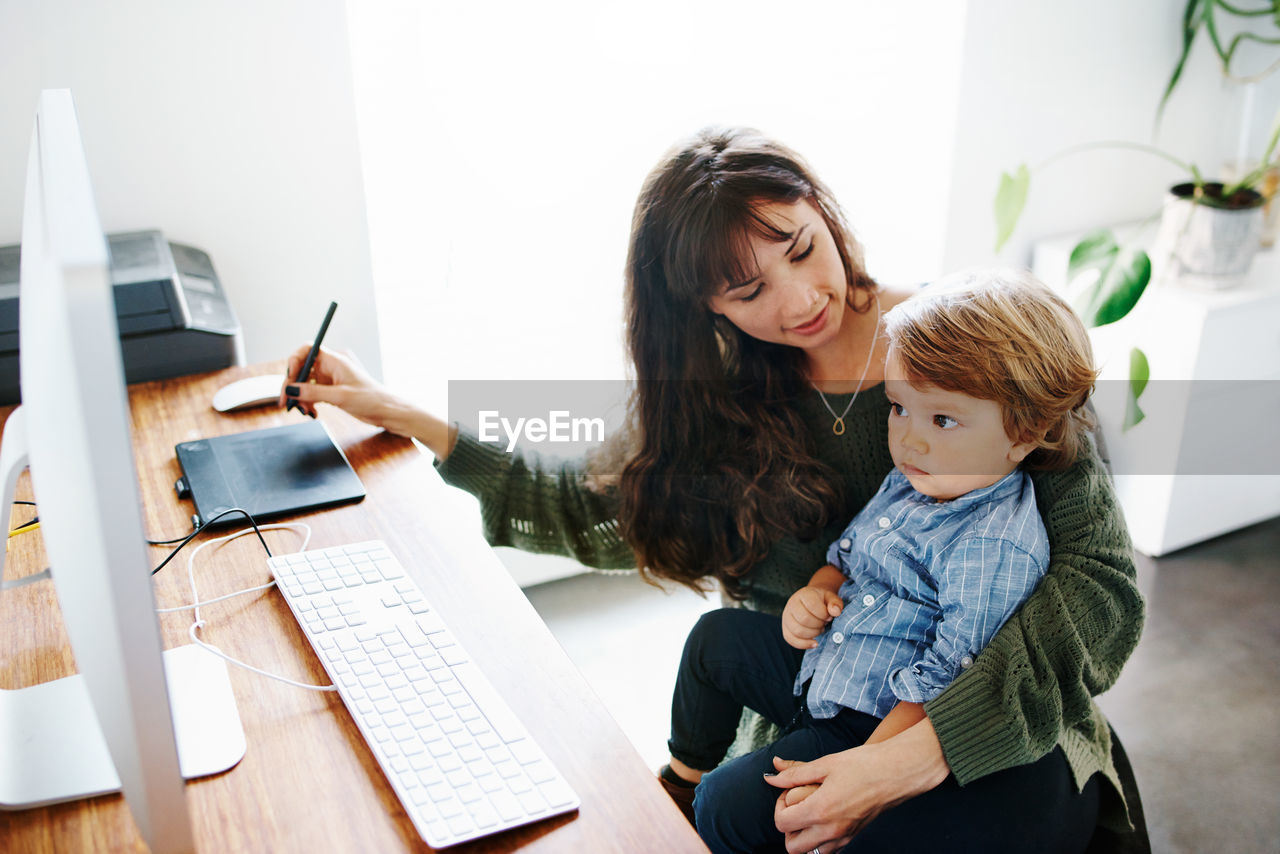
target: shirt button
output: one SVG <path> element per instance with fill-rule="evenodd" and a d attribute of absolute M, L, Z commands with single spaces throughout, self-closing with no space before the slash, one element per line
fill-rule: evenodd
<path fill-rule="evenodd" d="M 960 663 L 962 669 L 966 669 L 970 667 L 973 663 L 973 657 L 966 655 L 961 658 Z"/>
<path fill-rule="evenodd" d="M 881 529 L 888 528 L 891 524 L 890 518 L 886 516 L 883 516 L 878 519 L 878 524 Z"/>
<path fill-rule="evenodd" d="M 845 638 L 842 632 L 837 631 L 832 634 L 831 639 L 833 643 L 838 645 L 842 643 Z"/>
<path fill-rule="evenodd" d="M 851 549 L 852 545 L 852 540 L 848 538 L 844 538 L 839 541 L 839 547 L 842 549 L 847 550 Z"/>
<path fill-rule="evenodd" d="M 863 596 L 862 602 L 864 606 L 869 607 L 875 602 L 875 598 L 872 594 L 867 594 Z"/>

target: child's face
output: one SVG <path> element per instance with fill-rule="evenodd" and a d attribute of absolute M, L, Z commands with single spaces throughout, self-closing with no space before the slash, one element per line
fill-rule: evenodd
<path fill-rule="evenodd" d="M 891 352 L 886 364 L 885 391 L 891 403 L 888 425 L 890 451 L 895 465 L 908 479 L 915 490 L 939 500 L 949 500 L 996 482 L 1009 473 L 1037 446 L 1033 443 L 1017 443 L 1005 434 L 1002 407 L 994 401 L 983 400 L 933 386 L 914 387 L 908 381 L 895 355 Z"/>

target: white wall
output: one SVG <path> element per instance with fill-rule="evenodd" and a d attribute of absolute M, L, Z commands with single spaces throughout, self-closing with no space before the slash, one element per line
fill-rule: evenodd
<path fill-rule="evenodd" d="M 329 298 L 342 304 L 329 338 L 382 372 L 371 263 L 391 312 L 422 330 L 387 358 L 407 363 L 400 350 L 426 347 L 417 362 L 436 376 L 616 376 L 619 370 L 621 270 L 631 204 L 643 174 L 667 143 L 704 123 L 737 122 L 759 125 L 802 151 L 834 188 L 867 246 L 871 270 L 889 282 L 911 281 L 994 259 L 991 202 L 1000 171 L 1040 161 L 1069 144 L 1104 138 L 1151 140 L 1155 104 L 1176 55 L 1181 0 L 1084 0 L 1071 4 L 932 0 L 924 4 L 802 2 L 780 17 L 776 6 L 720 2 L 607 5 L 558 0 L 533 12 L 517 2 L 467 6 L 380 0 L 352 2 L 358 83 L 363 80 L 360 145 L 342 0 L 199 3 L 131 0 L 110 4 L 0 2 L 0 243 L 18 242 L 22 173 L 36 94 L 41 87 L 70 86 L 75 93 L 104 225 L 110 230 L 156 227 L 211 252 L 244 326 L 249 360 L 273 359 L 310 337 Z M 1000 259 L 1022 264 L 1034 238 L 1149 215 L 1177 171 L 1141 155 L 1107 152 L 1080 156 L 1036 172 L 1022 227 Z M 1240 94 L 1220 84 L 1206 45 L 1201 44 L 1166 117 L 1160 144 L 1213 170 L 1235 150 Z M 610 237 L 561 256 L 552 249 L 582 219 L 603 224 Z M 1253 134 L 1260 141 L 1280 100 L 1280 74 L 1264 83 Z M 571 343 L 602 358 L 558 357 L 528 344 L 538 339 Z M 371 262 L 359 147 L 366 148 L 375 249 Z M 521 319 L 517 334 L 495 332 L 485 324 L 493 312 Z M 455 236 L 439 226 L 462 221 L 484 224 Z"/>
<path fill-rule="evenodd" d="M 957 124 L 951 162 L 944 264 L 949 269 L 986 264 L 995 259 L 992 205 L 1000 174 L 1025 161 L 1032 169 L 1031 193 L 1019 229 L 998 259 L 1004 263 L 1029 264 L 1033 239 L 1143 218 L 1158 213 L 1165 189 L 1183 178 L 1174 166 L 1144 154 L 1110 150 L 1078 155 L 1037 171 L 1035 166 L 1063 148 L 1099 139 L 1152 143 L 1156 108 L 1179 51 L 1183 0 L 1077 0 L 1071 3 L 1040 3 L 1021 0 L 982 0 L 968 3 Z M 1181 159 L 1195 161 L 1207 174 L 1219 172 L 1222 162 L 1234 155 L 1240 122 L 1240 87 L 1223 83 L 1203 32 L 1162 123 L 1158 145 Z M 1280 75 L 1272 75 L 1258 90 L 1250 154 L 1258 158 L 1280 101 Z"/>
<path fill-rule="evenodd" d="M 623 270 L 632 209 L 643 178 L 669 145 L 707 124 L 747 124 L 774 135 L 803 154 L 835 192 L 867 248 L 869 269 L 887 282 L 924 280 L 940 273 L 946 208 L 930 201 L 944 181 L 955 117 L 964 5 L 950 0 L 928 0 L 913 5 L 802 0 L 785 8 L 757 0 L 648 0 L 623 4 L 577 0 L 436 4 L 404 0 L 350 0 L 355 79 L 367 178 L 374 264 L 381 302 L 415 319 L 403 333 L 389 317 L 382 330 L 388 378 L 438 409 L 447 378 L 618 378 L 625 374 L 621 339 Z"/>
<path fill-rule="evenodd" d="M 249 362 L 281 358 L 296 345 L 312 340 L 330 298 L 340 303 L 328 341 L 357 349 L 370 367 L 379 372 L 377 329 L 343 0 L 231 0 L 227 2 L 136 0 L 96 3 L 75 0 L 5 1 L 0 3 L 0 243 L 19 243 L 22 187 L 34 109 L 39 89 L 69 87 L 73 91 L 102 221 L 108 232 L 157 227 L 174 239 L 209 251 L 243 327 Z"/>

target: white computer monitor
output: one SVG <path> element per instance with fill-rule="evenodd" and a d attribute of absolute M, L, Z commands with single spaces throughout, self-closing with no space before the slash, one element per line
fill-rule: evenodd
<path fill-rule="evenodd" d="M 194 849 L 182 778 L 226 769 L 243 755 L 244 742 L 223 662 L 193 646 L 163 654 L 130 435 L 130 420 L 109 271 L 107 242 L 99 220 L 70 90 L 47 90 L 41 94 L 32 135 L 24 200 L 19 309 L 21 405 L 9 419 L 0 448 L 4 507 L 8 508 L 18 471 L 27 459 L 51 573 L 80 675 L 0 694 L 0 755 L 0 806 L 13 810 L 122 789 L 142 836 L 153 852 Z M 174 690 L 193 681 L 195 696 L 180 697 Z M 233 725 L 229 748 L 226 717 L 228 701 Z M 191 762 L 180 743 L 196 744 Z M 208 704 L 218 707 L 219 722 L 209 718 Z M 209 743 L 218 741 L 218 757 L 208 755 Z"/>

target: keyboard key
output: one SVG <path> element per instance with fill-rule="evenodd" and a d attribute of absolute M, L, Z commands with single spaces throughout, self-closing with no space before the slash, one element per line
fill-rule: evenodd
<path fill-rule="evenodd" d="M 522 764 L 528 764 L 534 762 L 542 757 L 541 751 L 528 739 L 520 739 L 507 745 L 513 755 L 518 762 Z"/>
<path fill-rule="evenodd" d="M 525 772 L 534 783 L 543 784 L 555 779 L 556 775 L 552 767 L 546 761 L 537 761 L 537 762 L 524 766 Z"/>
<path fill-rule="evenodd" d="M 547 800 L 550 805 L 554 808 L 566 807 L 577 802 L 577 796 L 564 781 L 557 777 L 539 786 L 538 790 Z"/>
<path fill-rule="evenodd" d="M 531 789 L 516 796 L 524 810 L 528 813 L 537 813 L 545 810 L 547 806 L 546 800 L 541 796 L 537 790 Z"/>
<path fill-rule="evenodd" d="M 477 706 L 486 710 L 487 717 L 495 730 L 504 741 L 512 741 L 524 736 L 524 728 L 489 681 L 472 661 L 451 668 L 452 673 L 462 684 Z"/>
<path fill-rule="evenodd" d="M 499 790 L 491 793 L 491 803 L 503 819 L 509 821 L 524 815 L 524 811 L 514 795 L 504 790 Z"/>
<path fill-rule="evenodd" d="M 418 770 L 417 777 L 424 786 L 429 786 L 433 784 L 439 783 L 444 780 L 443 772 L 434 764 L 434 760 L 429 757 L 424 756 L 410 758 L 411 766 L 419 757 L 425 760 L 429 763 Z"/>
<path fill-rule="evenodd" d="M 468 815 L 464 813 L 458 816 L 447 819 L 449 829 L 454 833 L 460 835 L 464 834 L 475 827 Z"/>
<path fill-rule="evenodd" d="M 412 624 L 405 624 L 398 627 L 405 643 L 410 647 L 416 649 L 424 646 L 429 643 L 428 637 L 416 623 Z"/>
<path fill-rule="evenodd" d="M 478 827 L 483 828 L 487 828 L 492 826 L 498 822 L 499 818 L 496 811 L 487 801 L 481 801 L 467 806 L 469 810 L 473 820 Z"/>
<path fill-rule="evenodd" d="M 438 615 L 429 611 L 430 612 L 417 616 L 416 621 L 417 625 L 425 634 L 429 635 L 438 632 L 446 631 L 446 627 Z"/>
<path fill-rule="evenodd" d="M 383 561 L 375 560 L 375 563 L 383 579 L 391 581 L 404 577 L 404 573 L 399 567 L 398 563 L 389 560 Z"/>

